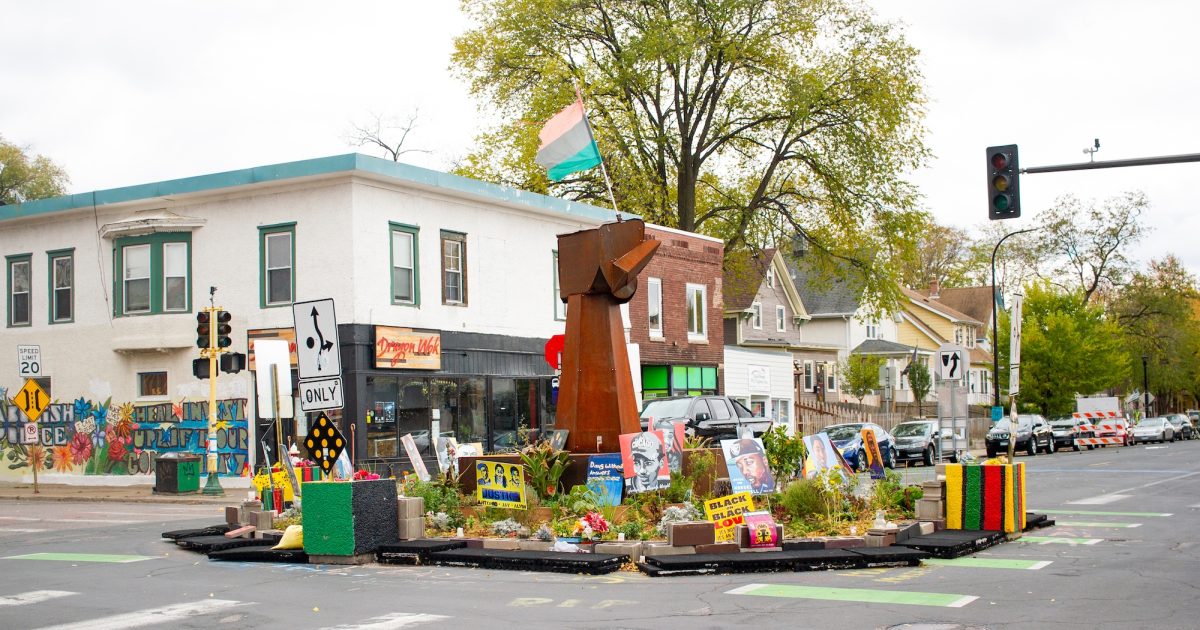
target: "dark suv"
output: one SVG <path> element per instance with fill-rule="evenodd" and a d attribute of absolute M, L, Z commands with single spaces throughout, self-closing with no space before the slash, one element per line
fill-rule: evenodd
<path fill-rule="evenodd" d="M 1038 450 L 1043 450 L 1047 453 L 1052 453 L 1056 451 L 1055 441 L 1052 428 L 1043 416 L 1036 414 L 1018 414 L 1017 419 L 1017 430 L 1015 436 L 1011 436 L 1012 431 L 1009 418 L 1005 418 L 995 423 L 988 432 L 985 439 L 986 451 L 989 458 L 994 457 L 1000 452 L 1007 452 L 1010 438 L 1015 440 L 1015 451 L 1025 450 L 1030 456 L 1036 455 Z"/>
<path fill-rule="evenodd" d="M 761 436 L 772 424 L 771 419 L 756 415 L 739 402 L 724 396 L 678 396 L 652 399 L 645 401 L 640 416 L 642 430 L 647 428 L 648 419 L 653 418 L 657 426 L 666 421 L 684 424 L 687 434 L 716 440 L 737 437 L 745 429 L 750 429 L 755 437 Z"/>

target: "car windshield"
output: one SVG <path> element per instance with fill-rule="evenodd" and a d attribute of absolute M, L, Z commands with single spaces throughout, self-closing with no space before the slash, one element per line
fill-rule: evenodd
<path fill-rule="evenodd" d="M 1010 430 L 1010 421 L 1007 419 L 1002 419 L 993 425 L 993 429 L 1006 431 Z M 1019 430 L 1028 430 L 1031 426 L 1031 420 L 1027 418 L 1018 416 L 1018 426 Z"/>
<path fill-rule="evenodd" d="M 681 418 L 686 417 L 692 399 L 688 398 L 682 398 L 678 399 L 669 399 L 651 400 L 646 403 L 641 412 L 640 417 L 644 419 L 649 418 Z"/>
<path fill-rule="evenodd" d="M 1148 418 L 1140 421 L 1137 426 L 1140 427 L 1150 427 L 1161 428 L 1163 424 L 1164 420 L 1163 418 Z"/>
<path fill-rule="evenodd" d="M 858 436 L 863 425 L 859 424 L 847 424 L 845 425 L 836 425 L 827 427 L 822 431 L 828 434 L 831 440 L 838 441 L 850 440 Z"/>
<path fill-rule="evenodd" d="M 1174 425 L 1181 425 L 1183 420 L 1175 416 L 1171 416 L 1166 418 L 1166 420 L 1170 422 Z"/>
<path fill-rule="evenodd" d="M 911 423 L 902 423 L 895 426 L 892 432 L 892 436 L 899 437 L 924 436 L 930 434 L 932 425 L 924 422 L 915 422 Z"/>
<path fill-rule="evenodd" d="M 1063 418 L 1061 419 L 1054 419 L 1050 421 L 1050 425 L 1054 428 L 1072 428 L 1074 425 L 1074 420 L 1071 418 Z"/>

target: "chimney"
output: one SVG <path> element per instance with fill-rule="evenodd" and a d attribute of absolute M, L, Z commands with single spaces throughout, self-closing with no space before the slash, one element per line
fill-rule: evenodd
<path fill-rule="evenodd" d="M 930 279 L 929 292 L 929 299 L 938 299 L 940 294 L 940 289 L 939 282 L 937 278 Z"/>

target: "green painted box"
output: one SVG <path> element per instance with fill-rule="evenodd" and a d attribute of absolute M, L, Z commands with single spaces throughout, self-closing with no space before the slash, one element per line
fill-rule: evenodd
<path fill-rule="evenodd" d="M 311 555 L 325 555 L 348 556 L 374 552 L 378 546 L 398 542 L 398 519 L 397 490 L 394 480 L 381 479 L 365 481 L 304 482 L 302 518 L 305 552 Z"/>
<path fill-rule="evenodd" d="M 201 457 L 196 455 L 181 453 L 167 453 L 157 457 L 155 461 L 155 485 L 153 489 L 154 493 L 171 494 L 178 494 L 195 492 L 199 490 L 200 467 Z"/>

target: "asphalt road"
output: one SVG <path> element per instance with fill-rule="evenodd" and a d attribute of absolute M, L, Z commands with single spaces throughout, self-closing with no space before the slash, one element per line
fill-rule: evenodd
<path fill-rule="evenodd" d="M 160 531 L 221 522 L 222 514 L 212 506 L 100 503 L 0 502 L 0 628 L 78 627 L 83 628 L 443 628 L 884 628 L 888 627 L 1085 628 L 1200 628 L 1200 543 L 1200 441 L 1181 443 L 1018 458 L 1029 464 L 1028 505 L 1059 520 L 1056 526 L 952 564 L 854 571 L 653 578 L 628 572 L 597 577 L 430 567 L 269 565 L 213 562 L 159 539 Z M 918 467 L 905 473 L 913 483 L 932 472 Z"/>

